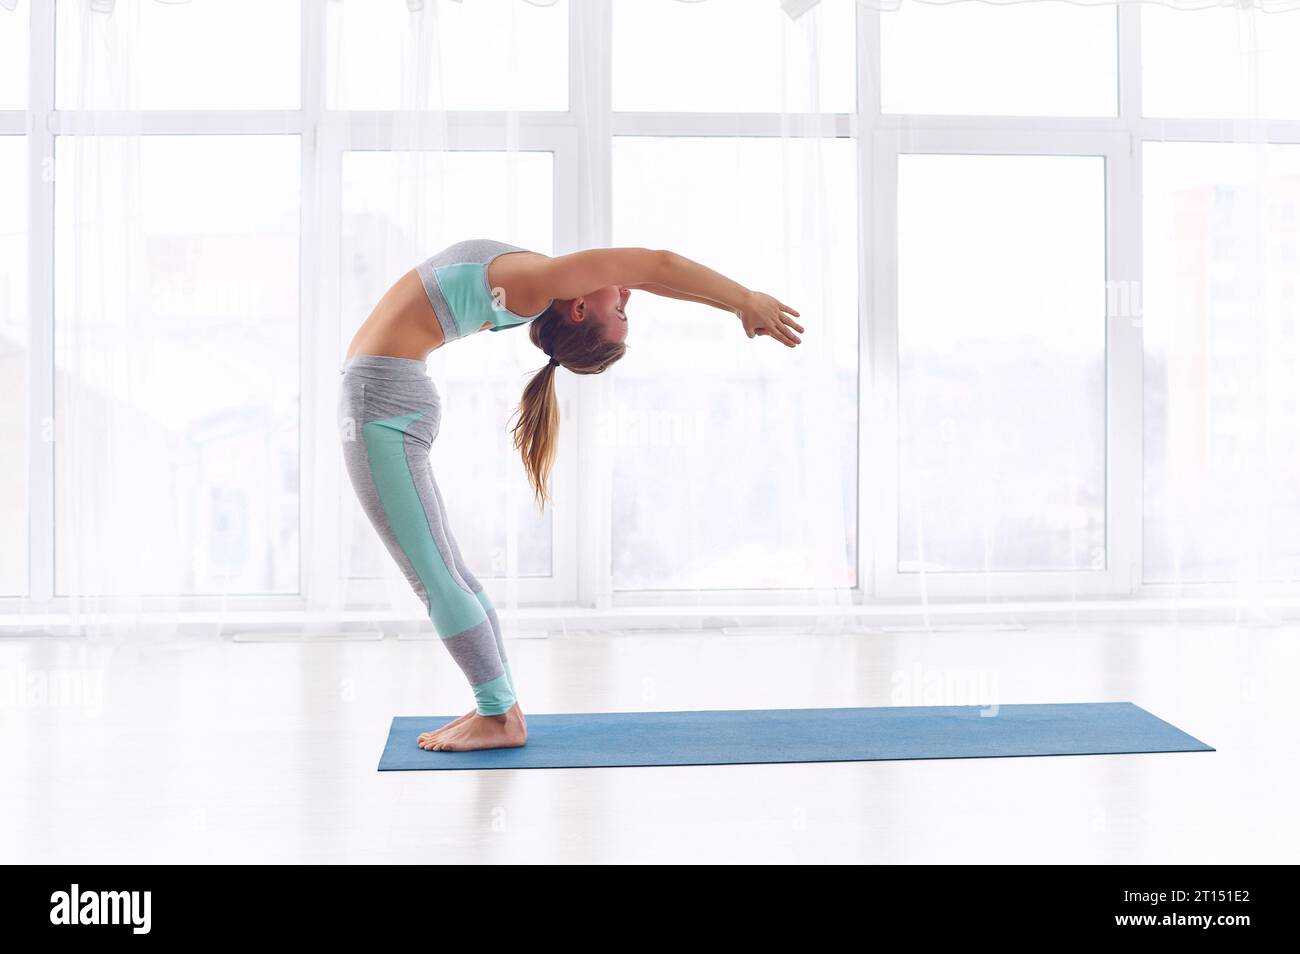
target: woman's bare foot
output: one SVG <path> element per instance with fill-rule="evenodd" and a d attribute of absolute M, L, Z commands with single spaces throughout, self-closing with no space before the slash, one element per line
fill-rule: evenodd
<path fill-rule="evenodd" d="M 417 744 L 422 744 L 429 739 L 433 737 L 440 737 L 453 728 L 463 723 L 475 714 L 476 710 L 472 709 L 470 711 L 437 729 L 428 731 L 423 733 L 418 737 Z"/>
<path fill-rule="evenodd" d="M 512 708 L 502 715 L 484 716 L 473 713 L 469 718 L 442 734 L 419 743 L 420 747 L 428 751 L 467 751 L 524 746 L 528 734 L 517 702 Z"/>
<path fill-rule="evenodd" d="M 422 733 L 417 740 L 417 744 L 421 745 L 428 740 L 442 736 L 455 727 L 460 725 L 476 714 L 476 710 L 471 710 L 454 720 L 436 729 Z M 518 713 L 526 736 L 527 726 L 526 718 L 516 702 L 515 708 Z"/>

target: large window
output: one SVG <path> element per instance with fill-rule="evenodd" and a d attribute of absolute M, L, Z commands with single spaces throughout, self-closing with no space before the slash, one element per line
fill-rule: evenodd
<path fill-rule="evenodd" d="M 1160 6 L 907 4 L 880 17 L 883 132 L 875 135 L 871 171 L 876 180 L 873 315 L 874 367 L 899 404 L 875 406 L 898 447 L 879 447 L 890 470 L 877 514 L 876 584 L 883 595 L 998 596 L 1155 593 L 1164 585 L 1267 584 L 1297 579 L 1300 517 L 1293 418 L 1300 399 L 1287 368 L 1296 362 L 1297 146 L 1230 142 L 1238 126 L 1198 123 L 1199 118 L 1275 120 L 1274 131 L 1294 142 L 1299 114 L 1293 50 L 1300 35 L 1300 18 L 1237 10 L 1173 11 Z M 1143 95 L 1120 100 L 1120 91 L 1140 86 Z M 927 114 L 961 114 L 956 124 Z"/>
<path fill-rule="evenodd" d="M 1123 4 L 916 2 L 886 12 L 852 0 L 820 0 L 818 61 L 810 60 L 774 1 L 624 2 L 286 0 L 183 4 L 117 0 L 113 16 L 73 2 L 0 4 L 0 597 L 4 609 L 55 609 L 82 595 L 184 595 L 194 607 L 295 606 L 314 593 L 375 592 L 392 567 L 347 488 L 334 498 L 320 413 L 333 363 L 388 285 L 424 256 L 462 237 L 490 235 L 549 254 L 602 244 L 668 247 L 805 308 L 829 352 L 812 387 L 797 357 L 745 341 L 724 312 L 638 293 L 628 357 L 604 380 L 560 376 L 562 427 L 553 506 L 538 515 L 507 425 L 538 357 L 525 332 L 473 337 L 429 361 L 446 412 L 432 460 L 464 556 L 483 578 L 518 580 L 517 601 L 633 605 L 684 598 L 776 602 L 790 590 L 853 585 L 861 599 L 1008 599 L 1230 592 L 1246 583 L 1292 594 L 1300 578 L 1299 381 L 1300 14 Z M 85 540 L 130 539 L 131 559 L 103 559 Z M 808 455 L 810 427 L 844 450 L 829 461 Z"/>

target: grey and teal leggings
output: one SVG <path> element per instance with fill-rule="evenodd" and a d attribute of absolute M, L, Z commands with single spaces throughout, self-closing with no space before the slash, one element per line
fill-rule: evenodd
<path fill-rule="evenodd" d="M 430 465 L 430 448 L 439 431 L 441 400 L 422 360 L 374 355 L 356 355 L 344 363 L 338 409 L 344 459 L 353 486 L 363 508 L 386 547 L 427 609 L 439 636 L 472 686 L 479 715 L 499 715 L 512 708 L 516 699 L 497 614 L 481 583 L 469 570 L 450 531 L 445 506 Z"/>

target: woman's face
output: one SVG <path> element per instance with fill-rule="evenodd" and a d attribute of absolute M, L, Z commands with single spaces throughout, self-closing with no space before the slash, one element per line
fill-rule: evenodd
<path fill-rule="evenodd" d="M 627 336 L 627 320 L 626 305 L 632 289 L 621 286 L 610 285 L 598 289 L 573 301 L 570 307 L 570 315 L 573 320 L 595 321 L 604 329 L 606 340 L 616 342 L 623 342 Z"/>

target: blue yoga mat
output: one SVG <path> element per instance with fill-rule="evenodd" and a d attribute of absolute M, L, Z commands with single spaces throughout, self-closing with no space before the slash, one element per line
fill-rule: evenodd
<path fill-rule="evenodd" d="M 379 771 L 640 766 L 894 760 L 1213 751 L 1211 747 L 1130 702 L 1015 704 L 996 707 L 954 706 L 569 713 L 528 715 L 528 744 L 519 748 L 461 752 L 424 751 L 417 746 L 418 735 L 452 721 L 456 716 L 394 717 L 379 765 Z"/>

